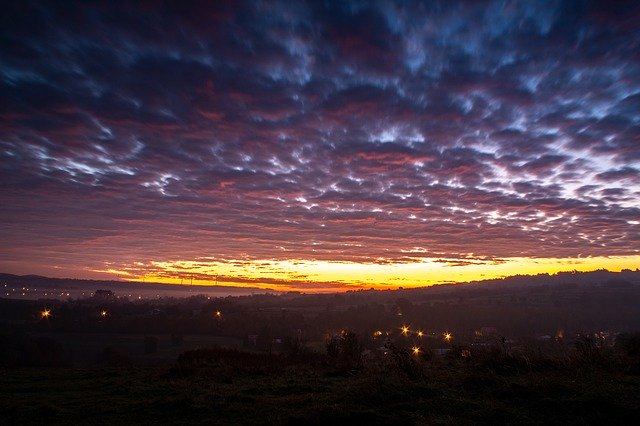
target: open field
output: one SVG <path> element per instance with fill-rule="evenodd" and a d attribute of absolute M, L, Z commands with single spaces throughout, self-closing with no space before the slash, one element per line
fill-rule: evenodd
<path fill-rule="evenodd" d="M 34 340 L 43 339 L 57 342 L 64 354 L 66 363 L 75 366 L 91 366 L 102 362 L 109 361 L 108 357 L 117 358 L 120 362 L 127 359 L 130 363 L 145 364 L 175 360 L 179 354 L 187 350 L 211 346 L 216 346 L 230 348 L 239 348 L 242 344 L 242 339 L 230 337 L 203 335 L 180 335 L 180 344 L 173 344 L 170 334 L 83 333 L 40 333 L 32 336 Z M 152 350 L 146 350 L 145 344 L 150 337 L 154 343 Z"/>
<path fill-rule="evenodd" d="M 134 301 L 96 297 L 65 301 L 0 300 L 0 423 L 5 424 L 319 424 L 504 424 L 632 424 L 640 415 L 640 362 L 639 307 L 640 287 L 637 281 L 613 282 L 608 274 L 568 275 L 579 284 L 547 284 L 544 277 L 530 277 L 523 283 L 497 283 L 397 291 L 369 291 L 330 295 L 259 295 L 211 300 L 205 296 Z"/>
<path fill-rule="evenodd" d="M 531 365 L 447 359 L 436 359 L 417 363 L 417 373 L 409 375 L 394 363 L 374 363 L 347 368 L 328 363 L 324 357 L 314 356 L 297 360 L 286 357 L 215 349 L 208 357 L 158 365 L 120 368 L 69 369 L 65 368 L 3 370 L 0 381 L 0 411 L 4 420 L 12 424 L 52 423 L 56 424 L 159 423 L 220 424 L 319 424 L 351 421 L 370 424 L 458 424 L 481 423 L 555 424 L 629 424 L 640 415 L 640 376 L 608 366 L 549 363 Z"/>

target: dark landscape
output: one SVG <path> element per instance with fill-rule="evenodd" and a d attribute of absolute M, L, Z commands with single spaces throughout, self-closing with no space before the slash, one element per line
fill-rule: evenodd
<path fill-rule="evenodd" d="M 362 421 L 372 424 L 501 422 L 530 424 L 559 423 L 630 422 L 640 411 L 640 271 L 602 272 L 512 277 L 502 280 L 404 290 L 380 291 L 368 290 L 326 295 L 291 293 L 220 297 L 197 295 L 191 297 L 132 300 L 105 289 L 85 298 L 22 300 L 0 298 L 1 381 L 0 409 L 5 419 L 14 424 L 38 423 L 44 418 L 53 423 L 137 423 L 284 424 Z M 12 277 L 11 285 L 29 285 L 30 277 Z"/>

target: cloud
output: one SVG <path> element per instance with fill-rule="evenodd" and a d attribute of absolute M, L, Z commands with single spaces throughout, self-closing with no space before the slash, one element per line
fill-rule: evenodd
<path fill-rule="evenodd" d="M 213 4 L 101 5 L 30 2 L 3 5 L 0 53 L 0 178 L 2 255 L 6 260 L 100 268 L 106 262 L 125 263 L 182 258 L 327 260 L 372 263 L 417 262 L 426 257 L 471 262 L 517 256 L 637 255 L 640 184 L 637 165 L 640 158 L 638 99 L 640 92 L 639 30 L 631 22 L 639 16 L 637 7 L 554 1 L 543 5 L 490 1 L 449 8 L 417 2 L 395 2 L 326 4 L 315 2 L 217 2 Z"/>
<path fill-rule="evenodd" d="M 602 181 L 607 182 L 624 181 L 626 180 L 631 182 L 636 183 L 640 182 L 640 170 L 636 169 L 632 167 L 622 167 L 624 168 L 610 170 L 597 174 L 596 178 Z"/>

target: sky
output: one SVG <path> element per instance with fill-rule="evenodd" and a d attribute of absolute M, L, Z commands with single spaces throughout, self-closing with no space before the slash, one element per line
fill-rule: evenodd
<path fill-rule="evenodd" d="M 1 2 L 0 20 L 0 272 L 65 277 L 208 283 L 309 291 L 408 287 L 530 273 L 640 267 L 640 2 L 566 1 L 403 1 L 29 2 Z"/>

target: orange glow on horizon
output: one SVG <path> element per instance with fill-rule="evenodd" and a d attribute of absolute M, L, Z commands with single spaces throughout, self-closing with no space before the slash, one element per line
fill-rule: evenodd
<path fill-rule="evenodd" d="M 362 289 L 389 289 L 422 287 L 437 284 L 455 283 L 502 278 L 514 275 L 531 275 L 575 271 L 583 272 L 605 269 L 616 272 L 626 269 L 637 269 L 640 265 L 640 255 L 625 256 L 572 258 L 507 258 L 497 262 L 488 261 L 462 265 L 440 259 L 419 259 L 413 263 L 359 263 L 301 260 L 272 260 L 196 261 L 156 261 L 145 264 L 138 262 L 118 268 L 113 267 L 103 270 L 91 270 L 107 274 L 116 274 L 122 279 L 128 281 L 191 285 L 212 285 L 269 289 L 279 291 L 300 291 L 313 293 L 334 292 Z"/>

